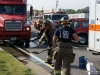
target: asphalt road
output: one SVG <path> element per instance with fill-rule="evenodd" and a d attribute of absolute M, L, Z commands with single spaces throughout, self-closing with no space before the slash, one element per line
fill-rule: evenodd
<path fill-rule="evenodd" d="M 96 67 L 96 68 L 100 69 L 100 56 L 98 56 L 92 55 L 92 52 L 86 50 L 87 46 L 83 46 L 81 47 L 77 45 L 78 46 L 74 46 L 73 49 L 73 50 L 76 55 L 75 60 L 71 67 L 72 69 L 72 73 L 71 71 L 72 75 L 87 75 L 86 69 L 83 69 L 79 68 L 79 57 L 83 56 L 87 57 L 87 59 L 88 61 L 93 63 Z M 40 66 L 46 70 L 50 73 L 51 73 L 51 75 L 54 75 L 52 73 L 53 71 L 53 67 L 51 67 L 44 63 L 46 59 L 47 55 L 47 51 L 44 52 L 40 54 L 37 54 L 31 53 L 34 57 L 34 59 L 31 59 L 32 61 L 36 63 L 36 64 Z M 40 51 L 46 48 L 48 46 L 44 43 L 38 47 L 32 47 L 32 44 L 33 45 L 37 43 L 38 42 L 35 43 L 31 42 L 31 43 L 31 47 L 26 49 L 31 52 L 34 51 Z"/>
<path fill-rule="evenodd" d="M 73 64 L 71 64 L 71 70 L 72 68 L 71 73 L 71 75 L 88 75 L 87 70 L 85 69 L 79 68 L 79 57 L 83 56 L 87 57 L 87 59 L 89 62 L 94 64 L 96 68 L 98 68 L 100 71 L 100 55 L 92 55 L 92 52 L 91 51 L 87 51 L 87 49 L 88 45 L 80 45 L 76 43 L 74 43 L 73 46 L 73 50 L 76 55 L 75 60 Z M 36 54 L 32 53 L 30 54 L 34 56 L 34 58 L 29 58 L 38 65 L 42 67 L 44 69 L 50 73 L 52 74 L 50 75 L 53 75 L 53 67 L 52 67 L 49 65 L 45 63 L 45 62 L 47 55 L 47 51 L 43 52 L 40 54 Z M 36 41 L 32 42 L 30 42 L 30 48 L 25 49 L 31 52 L 34 51 L 39 51 L 44 50 L 47 46 L 44 41 L 39 47 L 36 47 L 36 45 L 38 41 L 37 39 Z M 31 39 L 32 41 L 35 37 L 36 39 L 36 34 L 37 30 L 36 32 L 32 27 L 32 34 Z"/>

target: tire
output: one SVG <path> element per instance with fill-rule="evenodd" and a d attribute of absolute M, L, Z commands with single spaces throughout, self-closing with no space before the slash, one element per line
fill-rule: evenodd
<path fill-rule="evenodd" d="M 100 52 L 92 51 L 92 54 L 95 55 L 100 55 Z"/>
<path fill-rule="evenodd" d="M 87 45 L 88 41 L 88 37 L 85 35 L 79 35 L 79 37 L 80 37 L 84 40 L 80 41 L 79 40 L 79 44 L 83 45 Z"/>
<path fill-rule="evenodd" d="M 25 41 L 25 47 L 29 47 L 30 39 L 23 40 Z"/>
<path fill-rule="evenodd" d="M 18 40 L 14 41 L 14 44 L 18 46 L 23 46 L 24 45 L 24 41 L 22 40 Z"/>

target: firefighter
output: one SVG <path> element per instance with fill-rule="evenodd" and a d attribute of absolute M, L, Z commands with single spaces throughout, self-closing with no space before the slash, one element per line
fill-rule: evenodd
<path fill-rule="evenodd" d="M 37 21 L 37 24 L 36 29 L 40 30 L 40 26 L 41 22 L 39 18 Z"/>
<path fill-rule="evenodd" d="M 37 22 L 34 22 L 34 28 L 37 29 Z"/>
<path fill-rule="evenodd" d="M 40 38 L 37 46 L 38 46 L 44 41 L 46 41 L 48 45 L 49 48 L 53 46 L 52 40 L 54 32 L 55 32 L 56 28 L 53 26 L 51 24 L 49 20 L 45 20 L 43 23 L 43 26 L 42 26 L 45 30 L 42 35 L 41 38 Z M 52 50 L 48 50 L 48 54 L 47 58 L 46 63 L 51 64 L 52 64 L 52 54 L 53 54 Z"/>
<path fill-rule="evenodd" d="M 62 28 L 58 28 L 55 32 L 53 38 L 53 43 L 56 48 L 55 49 L 54 54 L 53 52 L 54 64 L 54 75 L 61 75 L 61 69 L 62 63 L 63 61 L 63 71 L 62 69 L 63 74 L 62 75 L 71 75 L 70 72 L 70 68 L 71 70 L 70 66 L 72 59 L 71 61 L 73 52 L 71 41 L 71 39 L 73 36 L 75 40 L 79 41 L 80 39 L 76 33 L 75 33 L 74 29 L 70 28 L 69 25 L 70 23 L 68 17 L 63 17 L 63 19 L 62 17 L 60 21 L 63 26 Z M 57 41 L 58 39 L 58 43 Z"/>

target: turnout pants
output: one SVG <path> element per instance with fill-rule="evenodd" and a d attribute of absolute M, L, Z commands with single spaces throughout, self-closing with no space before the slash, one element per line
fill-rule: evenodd
<path fill-rule="evenodd" d="M 48 54 L 46 62 L 50 64 L 52 64 L 52 62 L 53 50 L 51 48 L 49 51 L 48 49 L 47 56 Z M 48 43 L 48 48 L 52 47 L 52 43 L 50 43 L 49 45 Z"/>
<path fill-rule="evenodd" d="M 54 62 L 54 75 L 61 75 L 61 68 L 63 73 L 62 75 L 70 75 L 71 68 L 70 67 L 73 50 L 72 49 L 72 44 L 71 43 L 59 42 L 58 42 L 57 46 L 58 46 L 55 50 L 53 54 Z M 63 65 L 62 66 L 62 64 L 63 64 Z"/>

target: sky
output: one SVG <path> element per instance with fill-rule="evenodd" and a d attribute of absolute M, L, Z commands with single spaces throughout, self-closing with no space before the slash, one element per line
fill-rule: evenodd
<path fill-rule="evenodd" d="M 89 6 L 89 0 L 58 0 L 59 1 L 58 3 L 58 7 L 57 8 L 67 9 L 71 9 L 78 10 L 76 9 L 86 8 L 84 7 Z M 28 8 L 29 11 L 29 5 L 32 5 L 33 7 L 33 9 L 41 10 L 43 7 L 44 11 L 45 9 L 49 9 L 56 8 L 56 2 L 57 0 L 31 0 L 27 0 L 28 5 L 29 3 Z"/>

